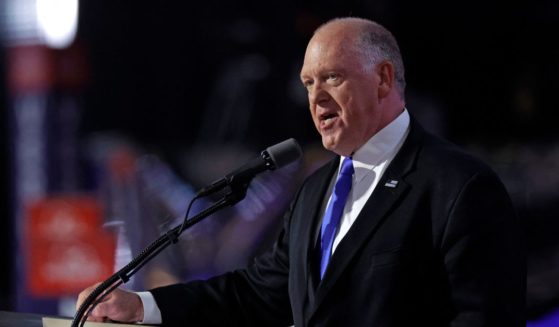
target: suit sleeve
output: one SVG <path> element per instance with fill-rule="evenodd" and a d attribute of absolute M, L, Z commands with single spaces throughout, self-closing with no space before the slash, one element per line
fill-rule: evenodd
<path fill-rule="evenodd" d="M 158 288 L 151 290 L 157 304 L 161 311 L 163 326 L 284 326 L 292 324 L 292 316 L 288 293 L 289 254 L 288 247 L 288 236 L 292 209 L 296 201 L 294 201 L 284 218 L 284 226 L 273 248 L 255 260 L 253 264 L 246 269 L 230 272 L 205 281 L 195 281 L 184 284 L 179 284 Z"/>
<path fill-rule="evenodd" d="M 524 241 L 519 222 L 507 193 L 500 181 L 492 172 L 486 171 L 473 175 L 464 185 L 450 210 L 443 238 L 442 249 L 453 309 L 452 327 L 499 326 L 509 326 L 513 327 L 525 325 L 524 314 L 526 281 Z"/>

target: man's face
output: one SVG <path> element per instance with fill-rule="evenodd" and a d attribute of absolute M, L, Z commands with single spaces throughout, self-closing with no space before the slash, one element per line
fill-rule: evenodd
<path fill-rule="evenodd" d="M 314 124 L 321 136 L 324 147 L 340 155 L 349 156 L 361 146 L 378 131 L 381 111 L 378 107 L 377 85 L 379 84 L 379 76 L 369 62 L 367 64 L 360 54 L 352 48 L 354 43 L 342 34 L 324 31 L 315 35 L 308 45 L 301 73 L 301 79 L 308 92 L 309 105 Z"/>

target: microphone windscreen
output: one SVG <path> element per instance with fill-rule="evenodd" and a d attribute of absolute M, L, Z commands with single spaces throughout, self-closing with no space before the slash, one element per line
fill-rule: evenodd
<path fill-rule="evenodd" d="M 275 145 L 268 147 L 266 150 L 274 164 L 276 168 L 280 168 L 298 159 L 302 156 L 302 152 L 301 148 L 295 139 L 291 138 Z"/>

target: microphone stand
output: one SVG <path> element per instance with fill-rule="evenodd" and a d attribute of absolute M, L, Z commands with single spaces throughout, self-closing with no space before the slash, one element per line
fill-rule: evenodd
<path fill-rule="evenodd" d="M 90 313 L 101 300 L 119 286 L 125 283 L 138 271 L 147 263 L 170 245 L 178 242 L 178 238 L 183 231 L 189 228 L 213 213 L 228 206 L 231 206 L 244 199 L 250 181 L 244 180 L 229 184 L 231 191 L 211 206 L 189 219 L 186 216 L 183 223 L 173 228 L 149 245 L 138 255 L 124 267 L 115 273 L 99 285 L 84 301 L 76 313 L 72 322 L 71 327 L 82 327 Z M 200 196 L 200 192 L 192 199 L 191 203 Z"/>

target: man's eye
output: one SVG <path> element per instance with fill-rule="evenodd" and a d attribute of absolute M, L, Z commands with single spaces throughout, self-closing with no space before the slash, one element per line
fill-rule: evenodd
<path fill-rule="evenodd" d="M 308 89 L 313 85 L 313 81 L 304 81 L 303 83 L 304 87 Z"/>
<path fill-rule="evenodd" d="M 329 80 L 333 80 L 336 81 L 339 77 L 339 75 L 335 74 L 331 73 L 333 74 L 329 74 L 328 77 Z"/>

